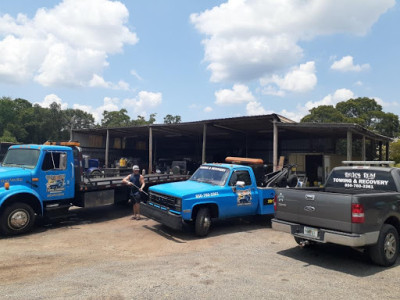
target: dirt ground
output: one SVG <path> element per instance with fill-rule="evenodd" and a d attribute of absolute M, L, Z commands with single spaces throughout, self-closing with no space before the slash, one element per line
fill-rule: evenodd
<path fill-rule="evenodd" d="M 113 206 L 93 209 L 76 209 L 70 218 L 58 224 L 49 224 L 36 227 L 33 233 L 11 238 L 0 238 L 0 299 L 206 299 L 232 299 L 255 298 L 290 299 L 342 299 L 357 298 L 380 299 L 398 299 L 400 295 L 400 258 L 394 267 L 385 269 L 371 264 L 364 254 L 353 249 L 331 245 L 320 245 L 311 249 L 300 249 L 289 234 L 272 231 L 269 218 L 238 219 L 217 222 L 208 237 L 199 239 L 189 232 L 175 232 L 149 219 L 131 220 L 130 211 L 125 207 Z"/>

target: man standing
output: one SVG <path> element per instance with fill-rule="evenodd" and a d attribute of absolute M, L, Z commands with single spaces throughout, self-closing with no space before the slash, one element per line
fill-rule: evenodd
<path fill-rule="evenodd" d="M 133 169 L 133 173 L 125 177 L 122 181 L 124 183 L 130 186 L 131 186 L 130 197 L 131 200 L 133 204 L 133 215 L 132 219 L 140 220 L 140 206 L 141 194 L 139 193 L 143 192 L 143 188 L 145 187 L 145 183 L 144 178 L 139 172 L 140 170 L 138 166 L 134 164 Z"/>

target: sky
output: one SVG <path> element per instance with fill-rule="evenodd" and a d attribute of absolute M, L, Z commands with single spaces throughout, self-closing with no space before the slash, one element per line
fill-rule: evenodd
<path fill-rule="evenodd" d="M 131 119 L 156 113 L 156 123 L 161 123 L 166 115 L 180 115 L 183 122 L 276 113 L 296 121 L 308 114 L 309 110 L 320 105 L 333 105 L 351 98 L 364 97 L 373 98 L 383 107 L 383 111 L 400 114 L 399 80 L 400 60 L 400 7 L 396 0 L 213 0 L 130 0 L 117 1 L 97 0 L 1 0 L 0 5 L 0 97 L 22 98 L 45 107 L 56 101 L 63 108 L 81 109 L 94 115 L 97 124 L 101 122 L 103 111 L 127 110 Z"/>

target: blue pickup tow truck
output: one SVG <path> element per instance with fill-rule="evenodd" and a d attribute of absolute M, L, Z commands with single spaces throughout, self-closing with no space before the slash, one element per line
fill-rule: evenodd
<path fill-rule="evenodd" d="M 185 224 L 194 224 L 195 232 L 197 236 L 206 236 L 209 232 L 212 219 L 223 219 L 246 216 L 259 215 L 274 215 L 274 202 L 275 192 L 271 186 L 278 185 L 283 186 L 297 184 L 297 180 L 293 177 L 288 178 L 289 170 L 288 168 L 267 175 L 259 169 L 263 167 L 263 161 L 259 159 L 240 158 L 230 157 L 225 160 L 233 163 L 209 163 L 201 165 L 189 180 L 182 182 L 170 183 L 153 186 L 149 189 L 149 200 L 145 203 L 141 203 L 141 213 L 146 216 L 176 230 L 181 230 Z"/>
<path fill-rule="evenodd" d="M 11 146 L 5 156 L 0 169 L 0 234 L 7 235 L 15 235 L 31 231 L 37 217 L 42 217 L 53 219 L 66 216 L 71 206 L 84 207 L 93 207 L 127 202 L 129 194 L 128 187 L 122 183 L 122 177 L 91 178 L 85 175 L 82 159 L 82 152 L 78 142 L 64 142 L 60 143 L 49 143 L 45 145 L 17 145 Z M 154 175 L 145 175 L 146 186 L 163 182 L 186 180 L 187 176 L 167 175 Z"/>

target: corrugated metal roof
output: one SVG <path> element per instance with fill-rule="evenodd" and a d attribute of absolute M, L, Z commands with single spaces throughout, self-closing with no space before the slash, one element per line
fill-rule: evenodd
<path fill-rule="evenodd" d="M 267 114 L 269 115 L 246 116 L 205 120 L 172 124 L 155 124 L 138 126 L 107 128 L 72 130 L 77 133 L 99 135 L 105 136 L 108 130 L 111 135 L 115 137 L 128 137 L 147 136 L 151 126 L 153 136 L 176 137 L 183 136 L 190 137 L 199 136 L 203 134 L 204 125 L 207 125 L 207 137 L 228 137 L 233 133 L 248 135 L 267 135 L 272 134 L 274 121 L 278 122 L 279 136 L 285 137 L 298 136 L 299 133 L 303 135 L 310 135 L 339 137 L 346 138 L 348 129 L 356 136 L 362 136 L 381 141 L 391 141 L 391 138 L 381 135 L 366 129 L 359 125 L 346 123 L 297 123 L 294 121 L 277 114 Z"/>

